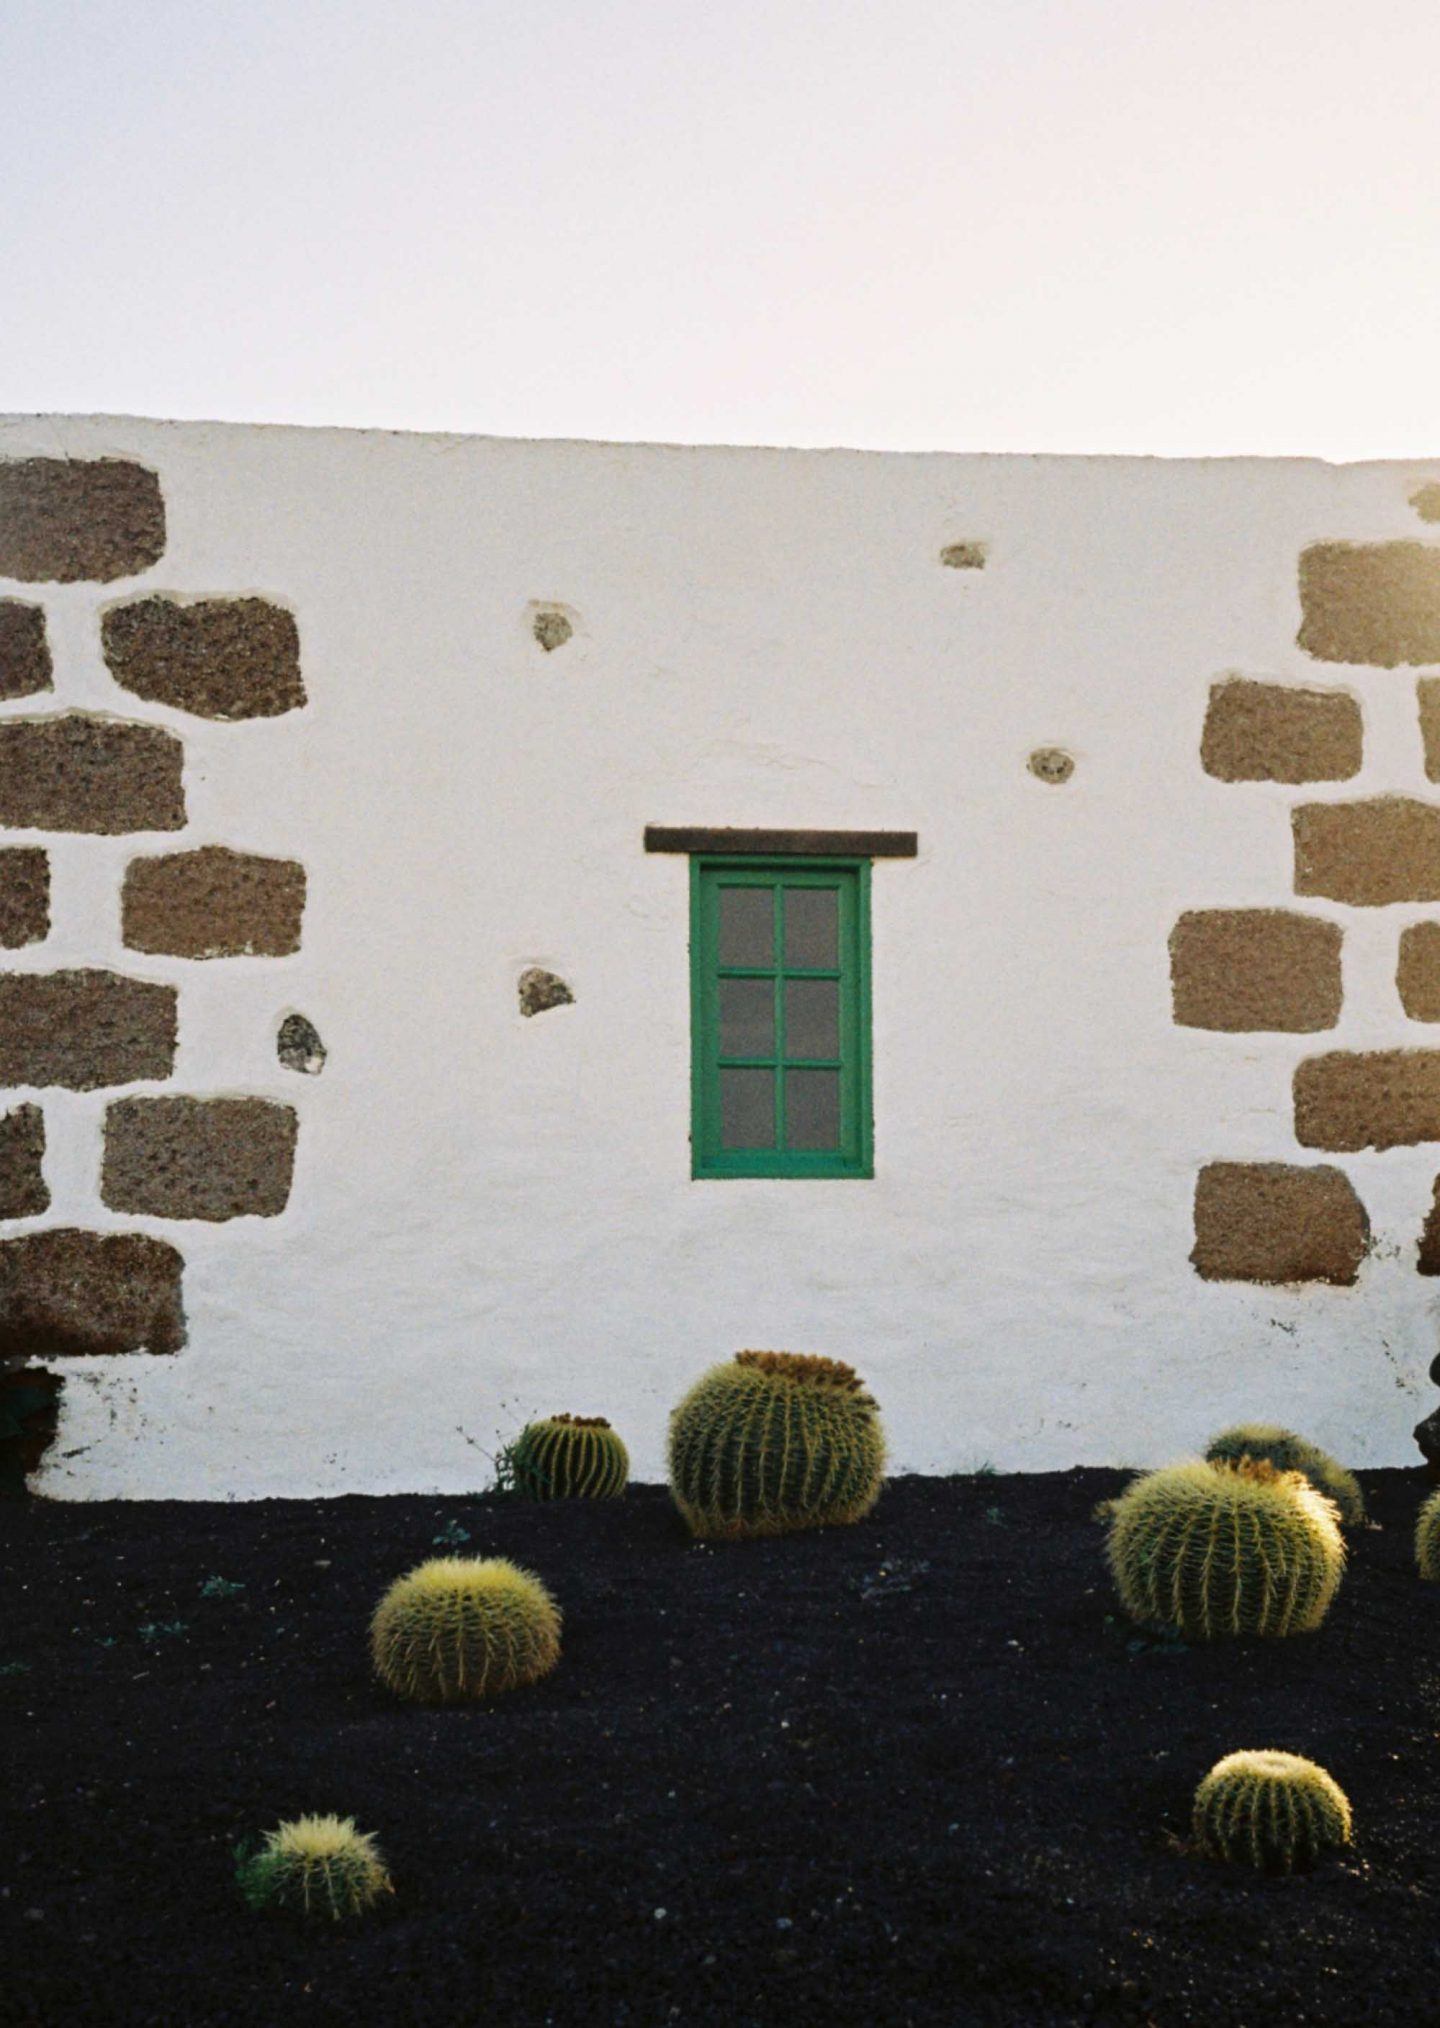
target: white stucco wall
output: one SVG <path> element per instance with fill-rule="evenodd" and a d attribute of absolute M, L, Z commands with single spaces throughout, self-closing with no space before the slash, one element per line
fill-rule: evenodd
<path fill-rule="evenodd" d="M 1335 1159 L 1296 1149 L 1290 1072 L 1313 1050 L 1424 1041 L 1394 995 L 1397 927 L 1428 912 L 1292 901 L 1289 807 L 1299 799 L 1425 788 L 1412 672 L 1321 668 L 1297 651 L 1296 557 L 1308 540 L 1423 535 L 1406 497 L 1434 467 L 620 447 L 90 418 L 0 423 L 0 454 L 131 455 L 161 475 L 170 539 L 153 570 L 113 586 L 9 586 L 47 607 L 57 692 L 0 707 L 20 717 L 73 706 L 170 726 L 186 740 L 190 827 L 167 836 L 53 838 L 53 934 L 0 962 L 26 969 L 95 964 L 180 985 L 180 1055 L 166 1090 L 282 1097 L 301 1112 L 296 1184 L 283 1217 L 185 1225 L 107 1214 L 96 1192 L 105 1093 L 30 1092 L 46 1109 L 51 1211 L 2 1232 L 60 1225 L 155 1231 L 183 1251 L 190 1344 L 176 1357 L 73 1361 L 42 1490 L 63 1498 L 469 1489 L 489 1477 L 486 1454 L 535 1411 L 605 1412 L 629 1440 L 638 1477 L 661 1476 L 666 1412 L 699 1368 L 743 1345 L 825 1351 L 853 1361 L 881 1400 L 899 1469 L 1161 1461 L 1242 1412 L 1291 1420 L 1357 1464 L 1406 1461 L 1435 1341 L 1436 1286 L 1415 1274 L 1413 1249 L 1440 1159 L 1435 1147 Z M 687 862 L 641 850 L 645 823 L 915 828 L 919 860 L 875 864 L 873 887 L 876 1172 L 873 1182 L 690 1181 Z M 213 725 L 119 691 L 98 653 L 100 610 L 141 590 L 270 595 L 298 615 L 309 706 L 271 721 Z M 1206 1034 L 1172 1025 L 1166 936 L 1183 907 L 1286 904 L 1346 922 L 1342 1025 L 1324 1037 Z M 1378 1243 L 1353 1290 L 1202 1283 L 1188 1263 L 1195 1170 L 1211 1159 L 1340 1161 L 1368 1206 Z M 282 960 L 141 958 L 119 942 L 119 877 L 135 852 L 214 842 L 302 859 L 310 880 L 302 954 Z M 1365 772 L 1351 783 L 1303 790 L 1212 781 L 1197 756 L 1209 685 L 1227 671 L 1351 689 L 1364 704 Z M 316 1022 L 330 1055 L 318 1079 L 276 1064 L 274 1027 L 294 1007 Z M 577 1004 L 522 1021 L 514 981 L 529 963 L 560 971 Z M 562 602 L 577 635 L 547 656 L 529 632 L 533 601 Z M 1025 764 L 1046 743 L 1076 756 L 1074 779 L 1049 788 Z M 983 572 L 941 568 L 940 547 L 970 537 L 991 545 Z"/>

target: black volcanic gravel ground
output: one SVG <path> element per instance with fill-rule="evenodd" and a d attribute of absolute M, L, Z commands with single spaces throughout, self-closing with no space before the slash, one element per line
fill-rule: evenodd
<path fill-rule="evenodd" d="M 237 1504 L 15 1504 L 0 1511 L 4 1574 L 0 1691 L 9 1771 L 0 1830 L 0 2019 L 9 2024 L 435 2024 L 899 2028 L 902 2023 L 1421 2023 L 1440 2013 L 1440 1599 L 1413 1577 L 1410 1524 L 1426 1487 L 1418 1471 L 1363 1475 L 1381 1529 L 1356 1534 L 1346 1583 L 1323 1631 L 1286 1644 L 1189 1650 L 1141 1640 L 1116 1620 L 1091 1507 L 1124 1483 L 1116 1472 L 894 1481 L 871 1520 L 853 1528 L 738 1546 L 692 1546 L 659 1489 L 638 1488 L 612 1507 L 407 1498 Z M 458 1526 L 474 1552 L 509 1554 L 544 1575 L 566 1612 L 565 1656 L 551 1679 L 488 1710 L 400 1707 L 369 1678 L 364 1633 L 378 1592 Z M 1355 1804 L 1358 1846 L 1306 1878 L 1267 1880 L 1204 1862 L 1183 1850 L 1194 1783 L 1225 1750 L 1279 1745 L 1320 1759 Z M 233 1884 L 231 1849 L 244 1835 L 306 1810 L 351 1812 L 381 1840 L 399 1891 L 374 1920 L 317 1932 L 247 1910 Z"/>

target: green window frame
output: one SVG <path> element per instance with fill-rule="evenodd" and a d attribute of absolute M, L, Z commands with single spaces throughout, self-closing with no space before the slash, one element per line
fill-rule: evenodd
<path fill-rule="evenodd" d="M 691 863 L 692 1105 L 692 1175 L 696 1178 L 868 1178 L 873 1176 L 870 973 L 869 858 L 692 856 Z"/>

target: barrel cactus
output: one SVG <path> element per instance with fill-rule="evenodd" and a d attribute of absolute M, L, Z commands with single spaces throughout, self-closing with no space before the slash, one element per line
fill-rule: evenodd
<path fill-rule="evenodd" d="M 1364 1524 L 1366 1513 L 1363 1494 L 1355 1477 L 1324 1450 L 1295 1433 L 1277 1425 L 1258 1423 L 1233 1426 L 1214 1437 L 1204 1455 L 1212 1462 L 1237 1462 L 1245 1456 L 1271 1463 L 1279 1472 L 1299 1471 L 1338 1508 L 1342 1523 L 1350 1527 Z"/>
<path fill-rule="evenodd" d="M 1416 1561 L 1421 1578 L 1428 1582 L 1440 1582 L 1440 1490 L 1429 1496 L 1421 1506 L 1417 1520 L 1415 1543 Z"/>
<path fill-rule="evenodd" d="M 1247 1863 L 1260 1870 L 1288 1872 L 1309 1867 L 1323 1851 L 1349 1844 L 1352 1832 L 1351 1807 L 1342 1789 L 1324 1769 L 1304 1757 L 1281 1751 L 1237 1751 L 1221 1759 L 1201 1781 L 1194 1798 L 1193 1827 L 1196 1844 L 1210 1857 Z"/>
<path fill-rule="evenodd" d="M 623 1493 L 628 1479 L 629 1461 L 626 1446 L 605 1418 L 561 1414 L 528 1424 L 510 1449 L 510 1467 L 515 1491 L 538 1501 L 565 1498 L 613 1498 Z"/>
<path fill-rule="evenodd" d="M 412 1701 L 435 1703 L 484 1698 L 539 1680 L 555 1667 L 560 1655 L 560 1612 L 540 1579 L 505 1560 L 449 1557 L 428 1560 L 396 1581 L 382 1598 L 371 1625 L 371 1652 L 377 1674 L 388 1687 Z"/>
<path fill-rule="evenodd" d="M 385 1894 L 393 1891 L 388 1871 L 371 1835 L 358 1831 L 353 1819 L 334 1816 L 308 1815 L 282 1824 L 266 1834 L 261 1850 L 240 1861 L 237 1871 L 241 1889 L 254 1907 L 282 1907 L 303 1915 L 339 1920 L 361 1914 Z"/>
<path fill-rule="evenodd" d="M 781 1352 L 745 1351 L 706 1372 L 675 1409 L 670 1424 L 669 1458 L 672 1495 L 691 1531 L 699 1537 L 748 1537 L 858 1521 L 874 1507 L 884 1482 L 885 1446 L 877 1406 L 852 1368 L 830 1358 Z"/>
<path fill-rule="evenodd" d="M 1168 1625 L 1192 1641 L 1237 1636 L 1277 1637 L 1311 1631 L 1323 1621 L 1343 1575 L 1345 1552 L 1335 1507 L 1299 1472 L 1279 1472 L 1267 1462 L 1247 1459 L 1234 1466 L 1202 1462 L 1186 1463 L 1145 1475 L 1117 1501 L 1106 1549 L 1124 1609 L 1136 1621 Z"/>

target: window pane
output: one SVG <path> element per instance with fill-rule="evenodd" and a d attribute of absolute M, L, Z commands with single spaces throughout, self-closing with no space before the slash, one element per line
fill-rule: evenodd
<path fill-rule="evenodd" d="M 773 893 L 769 888 L 748 886 L 722 886 L 719 890 L 719 962 L 721 966 L 771 966 L 774 961 Z"/>
<path fill-rule="evenodd" d="M 828 1070 L 792 1070 L 786 1075 L 786 1145 L 793 1150 L 835 1150 L 840 1141 L 840 1073 Z"/>
<path fill-rule="evenodd" d="M 718 983 L 720 1030 L 719 1048 L 721 1057 L 764 1057 L 774 1055 L 774 985 L 770 979 L 748 979 L 722 978 Z"/>
<path fill-rule="evenodd" d="M 787 1059 L 808 1058 L 832 1059 L 839 1056 L 839 984 L 833 980 L 787 980 L 785 987 L 785 1049 Z"/>
<path fill-rule="evenodd" d="M 838 893 L 837 889 L 807 888 L 786 888 L 784 898 L 785 964 L 792 967 L 833 969 L 838 967 Z"/>
<path fill-rule="evenodd" d="M 722 1069 L 720 1073 L 721 1147 L 727 1149 L 772 1149 L 775 1144 L 774 1071 L 759 1069 Z"/>

